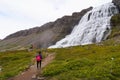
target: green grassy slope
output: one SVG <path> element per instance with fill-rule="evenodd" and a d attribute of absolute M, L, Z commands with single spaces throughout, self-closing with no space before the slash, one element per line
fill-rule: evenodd
<path fill-rule="evenodd" d="M 51 49 L 50 52 L 52 51 L 56 53 L 56 57 L 54 61 L 46 67 L 44 68 L 43 72 L 43 76 L 44 76 L 48 77 L 48 80 L 120 80 L 120 49 L 120 45 L 111 46 L 95 45 L 90 45 L 86 46 L 81 46 L 68 48 L 62 49 Z"/>
<path fill-rule="evenodd" d="M 26 50 L 21 50 L 19 51 L 14 51 L 0 52 L 0 66 L 2 67 L 2 71 L 0 73 L 0 80 L 6 80 L 8 78 L 16 75 L 29 67 L 29 65 L 33 64 L 31 62 L 31 60 L 34 56 L 35 55 L 34 52 L 29 52 Z"/>

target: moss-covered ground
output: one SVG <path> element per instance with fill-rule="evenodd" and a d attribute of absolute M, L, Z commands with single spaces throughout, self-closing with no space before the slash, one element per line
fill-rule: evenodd
<path fill-rule="evenodd" d="M 12 51 L 0 52 L 0 64 L 1 68 L 0 75 L 0 80 L 5 80 L 10 77 L 17 75 L 19 73 L 20 73 L 28 68 L 32 63 L 31 62 L 32 57 L 33 59 L 34 53 L 33 52 L 29 52 L 26 50 L 19 50 L 21 51 L 17 50 L 16 51 Z"/>
<path fill-rule="evenodd" d="M 85 46 L 80 46 L 67 48 L 55 49 L 50 49 L 49 52 L 54 52 L 56 53 L 56 57 L 54 61 L 46 67 L 43 70 L 43 76 L 46 76 L 47 78 L 47 80 L 120 80 L 120 45 L 111 46 L 111 45 L 89 45 Z"/>

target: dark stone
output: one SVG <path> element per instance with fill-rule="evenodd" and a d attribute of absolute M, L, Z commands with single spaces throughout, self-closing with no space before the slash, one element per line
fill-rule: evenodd
<path fill-rule="evenodd" d="M 116 5 L 119 10 L 120 13 L 120 0 L 112 0 L 112 2 Z"/>

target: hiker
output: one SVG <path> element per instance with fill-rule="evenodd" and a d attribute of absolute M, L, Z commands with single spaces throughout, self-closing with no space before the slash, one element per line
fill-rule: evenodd
<path fill-rule="evenodd" d="M 41 51 L 39 51 L 36 57 L 37 65 L 37 69 L 39 69 L 39 65 L 41 69 L 42 56 Z"/>

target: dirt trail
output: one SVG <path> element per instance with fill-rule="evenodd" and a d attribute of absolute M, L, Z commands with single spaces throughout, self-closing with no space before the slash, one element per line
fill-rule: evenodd
<path fill-rule="evenodd" d="M 37 78 L 36 77 L 37 74 L 40 73 L 41 70 L 40 69 L 38 70 L 36 66 L 36 65 L 37 64 L 33 65 L 26 71 L 20 74 L 13 78 L 7 80 L 38 80 Z M 50 54 L 42 61 L 42 63 L 41 67 L 43 68 L 44 67 L 51 62 L 54 58 L 54 53 Z M 43 80 L 44 79 L 39 79 L 39 80 Z"/>

